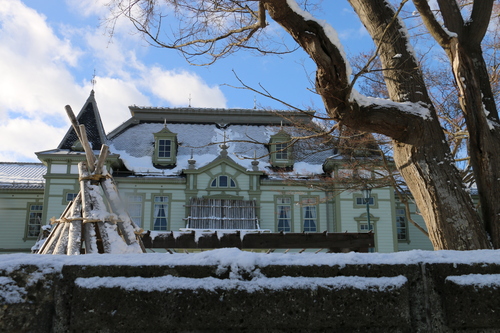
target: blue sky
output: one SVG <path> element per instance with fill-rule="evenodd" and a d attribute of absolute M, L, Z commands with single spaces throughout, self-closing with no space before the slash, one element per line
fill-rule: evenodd
<path fill-rule="evenodd" d="M 91 90 L 94 71 L 96 76 L 95 94 L 106 131 L 110 131 L 130 117 L 128 105 L 171 107 L 187 106 L 190 100 L 192 107 L 253 108 L 256 101 L 258 107 L 283 108 L 279 103 L 261 97 L 252 92 L 230 87 L 239 85 L 233 70 L 246 84 L 257 87 L 260 83 L 277 97 L 299 107 L 322 109 L 321 99 L 309 91 L 309 79 L 313 79 L 314 67 L 302 51 L 283 56 L 259 56 L 246 52 L 241 52 L 224 59 L 209 67 L 191 66 L 175 51 L 149 47 L 127 20 L 118 21 L 113 38 L 108 37 L 102 20 L 107 15 L 106 0 L 0 0 L 0 161 L 37 161 L 34 152 L 55 149 L 70 126 L 63 107 L 68 104 L 78 113 Z M 349 54 L 355 54 L 361 49 L 371 47 L 371 40 L 345 0 L 324 0 L 324 11 L 315 15 L 327 20 L 337 31 Z M 279 34 L 280 27 L 271 25 Z"/>

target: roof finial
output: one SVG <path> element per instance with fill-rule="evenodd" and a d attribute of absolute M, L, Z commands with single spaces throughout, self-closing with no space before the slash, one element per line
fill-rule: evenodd
<path fill-rule="evenodd" d="M 96 71 L 94 67 L 94 70 L 91 82 L 92 84 L 92 90 L 93 92 L 96 82 Z"/>
<path fill-rule="evenodd" d="M 191 94 L 189 94 L 189 102 L 188 106 L 191 107 Z"/>
<path fill-rule="evenodd" d="M 168 127 L 166 125 L 167 121 L 166 123 L 166 118 L 164 118 L 164 128 Z"/>
<path fill-rule="evenodd" d="M 254 150 L 254 157 L 251 163 L 252 167 L 252 170 L 255 171 L 259 171 L 258 164 L 259 166 L 259 160 L 258 162 L 257 157 L 256 150 Z"/>
<path fill-rule="evenodd" d="M 227 150 L 229 147 L 226 143 L 226 132 L 224 132 L 223 139 L 223 144 L 220 144 L 219 146 L 221 149 L 220 155 L 224 157 L 226 157 L 228 153 Z"/>
<path fill-rule="evenodd" d="M 257 107 L 257 103 L 256 105 L 257 101 L 256 103 L 256 97 L 254 94 L 254 107 L 252 108 L 256 109 Z"/>
<path fill-rule="evenodd" d="M 195 169 L 196 160 L 193 157 L 193 149 L 191 149 L 191 156 L 189 160 L 188 158 L 189 169 Z"/>

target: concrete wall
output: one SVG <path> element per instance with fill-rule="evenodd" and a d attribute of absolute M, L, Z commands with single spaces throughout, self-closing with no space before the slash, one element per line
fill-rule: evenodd
<path fill-rule="evenodd" d="M 437 264 L 392 264 L 313 266 L 281 265 L 254 267 L 251 271 L 223 269 L 214 265 L 95 266 L 67 264 L 52 270 L 42 266 L 26 265 L 12 271 L 0 271 L 0 332 L 227 332 L 234 331 L 257 332 L 311 332 L 316 331 L 355 332 L 500 332 L 500 289 L 494 285 L 458 283 L 461 277 L 473 276 L 476 281 L 486 281 L 500 273 L 500 264 Z M 173 284 L 142 288 L 140 284 L 156 277 L 168 277 Z M 270 287 L 277 278 L 287 282 L 282 289 Z M 133 281 L 123 284 L 123 277 L 142 277 Z M 333 283 L 313 281 L 327 281 L 334 276 L 338 281 Z M 195 289 L 187 284 L 200 286 Z"/>

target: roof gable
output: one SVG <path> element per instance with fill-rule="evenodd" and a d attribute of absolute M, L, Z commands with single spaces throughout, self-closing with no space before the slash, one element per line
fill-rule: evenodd
<path fill-rule="evenodd" d="M 76 117 L 79 123 L 85 125 L 87 136 L 93 150 L 100 150 L 102 145 L 106 143 L 107 140 L 95 98 L 93 89 L 82 109 Z M 57 149 L 67 149 L 71 150 L 72 147 L 78 139 L 77 135 L 71 126 L 59 145 Z"/>

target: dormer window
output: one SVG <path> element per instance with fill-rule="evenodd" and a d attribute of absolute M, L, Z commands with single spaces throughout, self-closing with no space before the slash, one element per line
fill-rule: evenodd
<path fill-rule="evenodd" d="M 159 139 L 158 142 L 158 158 L 161 159 L 168 159 L 170 158 L 172 154 L 171 155 L 172 144 L 172 140 L 168 139 Z"/>
<path fill-rule="evenodd" d="M 172 132 L 165 126 L 160 132 L 154 133 L 155 143 L 155 149 L 153 159 L 153 164 L 157 167 L 167 167 L 176 165 L 177 141 L 177 134 Z"/>
<path fill-rule="evenodd" d="M 270 162 L 273 167 L 289 167 L 293 166 L 293 158 L 292 156 L 293 150 L 291 146 L 291 136 L 282 130 L 271 137 L 270 144 Z"/>

